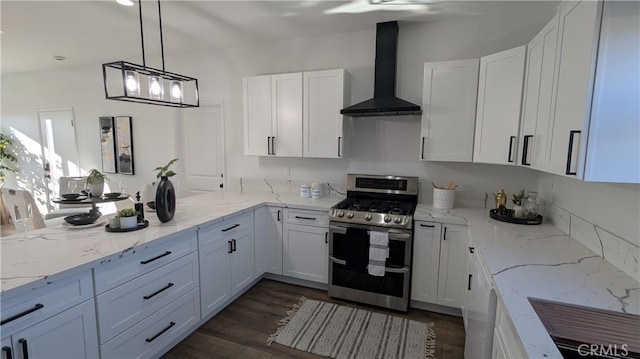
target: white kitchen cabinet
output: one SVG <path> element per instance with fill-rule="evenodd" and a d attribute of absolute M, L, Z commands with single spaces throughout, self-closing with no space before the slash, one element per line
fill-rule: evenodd
<path fill-rule="evenodd" d="M 474 144 L 473 161 L 483 163 L 506 164 L 515 163 L 517 154 L 517 138 L 519 131 L 520 115 L 523 85 L 526 45 L 480 58 L 478 95 Z"/>
<path fill-rule="evenodd" d="M 514 327 L 507 315 L 501 300 L 498 300 L 496 305 L 495 322 L 492 356 L 493 359 L 512 358 L 528 358 L 526 351 L 516 332 Z"/>
<path fill-rule="evenodd" d="M 266 206 L 255 210 L 255 231 L 255 277 L 258 277 L 266 272 L 279 275 L 283 275 L 282 268 L 282 227 L 283 209 L 279 207 L 272 207 Z"/>
<path fill-rule="evenodd" d="M 243 77 L 243 114 L 244 136 L 244 155 L 252 155 L 265 156 L 270 155 L 271 140 L 272 132 L 272 98 L 271 94 L 272 88 L 271 79 L 271 75 Z"/>
<path fill-rule="evenodd" d="M 201 312 L 204 318 L 216 310 L 234 295 L 243 290 L 254 278 L 254 221 L 253 212 L 240 215 L 227 219 L 220 223 L 201 227 L 198 232 L 200 267 Z"/>
<path fill-rule="evenodd" d="M 345 84 L 348 79 L 348 74 L 344 69 L 304 72 L 303 77 L 303 157 L 328 158 L 341 158 L 346 156 L 350 147 L 349 136 L 351 120 L 344 118 L 340 113 L 346 102 Z"/>
<path fill-rule="evenodd" d="M 527 46 L 526 73 L 521 125 L 517 162 L 523 166 L 529 166 L 534 169 L 543 170 L 545 166 L 545 157 L 547 146 L 547 136 L 551 113 L 551 105 L 553 97 L 553 87 L 558 29 L 559 15 L 556 15 L 536 36 Z"/>
<path fill-rule="evenodd" d="M 412 292 L 411 299 L 460 309 L 467 278 L 465 270 L 465 260 L 467 245 L 466 226 L 417 221 L 414 224 L 414 252 L 412 275 Z"/>
<path fill-rule="evenodd" d="M 3 358 L 56 358 L 97 358 L 99 354 L 98 340 L 95 311 L 94 300 L 89 300 L 29 327 L 2 338 L 2 346 Z"/>
<path fill-rule="evenodd" d="M 283 226 L 283 275 L 296 278 L 328 284 L 328 226 L 323 223 L 323 218 L 328 217 L 326 213 L 322 212 L 302 210 L 293 210 L 285 209 L 285 222 Z"/>
<path fill-rule="evenodd" d="M 591 181 L 631 183 L 640 183 L 640 152 L 637 147 L 640 140 L 640 131 L 638 99 L 640 95 L 640 72 L 638 65 L 640 58 L 640 50 L 637 45 L 640 40 L 638 29 L 640 25 L 640 6 L 637 2 L 601 1 L 576 1 L 567 3 L 560 11 L 559 33 L 556 66 L 555 100 L 547 150 L 547 171 L 560 175 Z"/>
<path fill-rule="evenodd" d="M 421 148 L 420 159 L 435 161 L 472 161 L 475 125 L 479 64 L 479 59 L 469 59 L 440 62 L 424 63 L 423 101 L 423 109 L 421 125 Z"/>

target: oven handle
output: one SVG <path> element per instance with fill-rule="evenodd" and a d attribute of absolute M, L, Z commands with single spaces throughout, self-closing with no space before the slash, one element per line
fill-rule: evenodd
<path fill-rule="evenodd" d="M 391 229 L 387 231 L 386 231 L 389 235 L 389 239 L 391 240 L 395 240 L 406 241 L 406 240 L 411 238 L 411 235 L 407 233 L 397 232 L 392 229 Z M 330 230 L 335 233 L 344 234 L 346 234 L 347 230 L 347 227 L 336 226 L 334 225 L 330 225 Z M 370 231 L 367 231 L 368 234 L 370 234 Z"/>
<path fill-rule="evenodd" d="M 406 273 L 410 272 L 408 267 L 398 268 L 393 268 L 385 267 L 385 272 L 392 273 Z M 341 265 L 346 265 L 346 260 L 341 260 L 336 258 L 332 256 L 329 256 L 330 260 L 335 263 Z"/>

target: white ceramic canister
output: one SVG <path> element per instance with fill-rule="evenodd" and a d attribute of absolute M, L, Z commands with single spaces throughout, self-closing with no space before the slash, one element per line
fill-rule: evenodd
<path fill-rule="evenodd" d="M 300 188 L 300 197 L 305 198 L 311 198 L 311 186 L 310 186 L 306 184 L 301 184 L 299 190 Z"/>
<path fill-rule="evenodd" d="M 311 190 L 312 198 L 313 198 L 317 199 L 322 197 L 323 193 L 323 187 L 321 183 L 314 182 L 313 184 L 312 182 Z"/>
<path fill-rule="evenodd" d="M 433 188 L 433 207 L 439 209 L 452 209 L 454 205 L 455 193 L 455 189 L 447 189 Z"/>

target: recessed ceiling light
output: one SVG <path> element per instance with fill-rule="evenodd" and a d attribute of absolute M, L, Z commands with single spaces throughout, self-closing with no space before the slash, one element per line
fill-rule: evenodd
<path fill-rule="evenodd" d="M 131 0 L 116 0 L 118 4 L 120 4 L 126 6 L 133 6 L 134 4 L 135 3 Z"/>
<path fill-rule="evenodd" d="M 60 61 L 65 61 L 66 59 L 66 57 L 61 55 L 55 55 L 53 56 L 55 60 Z"/>

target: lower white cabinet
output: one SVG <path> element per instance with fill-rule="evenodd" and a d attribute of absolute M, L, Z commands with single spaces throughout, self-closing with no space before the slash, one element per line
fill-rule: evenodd
<path fill-rule="evenodd" d="M 324 221 L 327 216 L 325 212 L 294 210 L 285 209 L 285 222 L 283 226 L 283 275 L 296 278 L 327 284 L 328 280 L 328 228 Z M 289 221 L 296 221 L 295 224 Z"/>
<path fill-rule="evenodd" d="M 90 300 L 22 330 L 16 332 L 9 336 L 2 338 L 2 346 L 3 358 L 84 358 L 95 358 L 99 357 L 98 348 L 98 341 L 95 312 L 94 301 Z"/>
<path fill-rule="evenodd" d="M 283 244 L 282 239 L 283 209 L 278 207 L 272 207 L 267 206 L 256 209 L 254 214 L 255 220 L 255 248 L 254 252 L 255 262 L 255 277 L 258 277 L 266 272 L 278 275 L 282 275 L 282 256 Z"/>
<path fill-rule="evenodd" d="M 220 223 L 213 225 L 201 227 L 198 232 L 200 272 L 200 283 L 202 316 L 205 317 L 213 312 L 228 300 L 232 296 L 244 289 L 254 278 L 254 220 L 253 213 L 248 213 L 227 219 Z"/>
<path fill-rule="evenodd" d="M 467 277 L 465 260 L 467 245 L 466 226 L 428 222 L 416 221 L 414 225 L 414 241 L 412 279 L 412 290 L 411 299 L 429 303 L 447 306 L 455 308 L 461 308 L 463 295 Z"/>
<path fill-rule="evenodd" d="M 493 342 L 492 355 L 492 359 L 507 358 L 528 358 L 525 350 L 510 320 L 507 316 L 504 308 L 500 300 L 497 303 L 496 311 L 495 326 Z"/>

